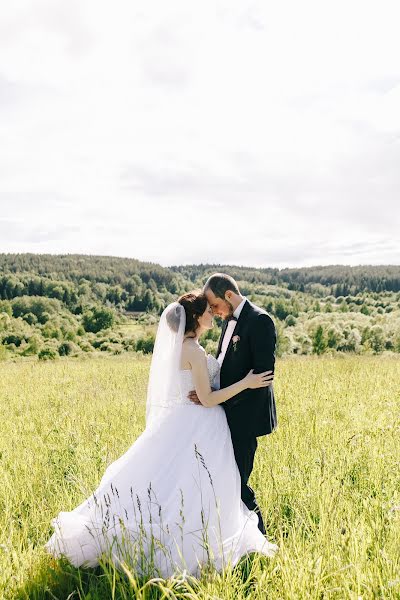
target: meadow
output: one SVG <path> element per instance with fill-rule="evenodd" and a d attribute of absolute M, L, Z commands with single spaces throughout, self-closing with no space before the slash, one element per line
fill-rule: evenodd
<path fill-rule="evenodd" d="M 0 363 L 0 597 L 6 600 L 19 598 L 40 599 L 183 598 L 209 600 L 241 598 L 276 599 L 341 599 L 400 598 L 400 360 L 394 356 L 353 356 L 289 357 L 278 360 L 275 380 L 279 425 L 275 434 L 260 438 L 251 482 L 266 520 L 269 536 L 280 548 L 276 558 L 243 560 L 237 568 L 220 574 L 208 572 L 201 579 L 141 580 L 133 574 L 121 574 L 109 565 L 92 569 L 76 569 L 63 561 L 55 561 L 42 550 L 52 531 L 50 520 L 61 510 L 71 510 L 95 489 L 107 465 L 127 450 L 143 429 L 147 379 L 150 360 L 149 356 L 121 355 L 95 358 L 65 358 L 55 361 L 38 361 L 35 357 Z"/>

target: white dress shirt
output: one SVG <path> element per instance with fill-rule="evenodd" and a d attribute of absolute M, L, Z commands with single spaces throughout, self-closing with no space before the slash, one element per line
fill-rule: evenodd
<path fill-rule="evenodd" d="M 237 323 L 238 322 L 234 320 L 230 320 L 227 325 L 221 347 L 221 351 L 217 359 L 221 367 L 223 362 L 224 358 L 235 328 Z M 244 296 L 242 301 L 235 310 L 233 314 L 234 317 L 239 318 L 240 314 L 245 303 L 247 299 Z"/>

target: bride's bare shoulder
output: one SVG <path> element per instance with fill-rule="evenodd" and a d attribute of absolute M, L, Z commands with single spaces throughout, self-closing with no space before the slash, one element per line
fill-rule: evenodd
<path fill-rule="evenodd" d="M 186 338 L 183 343 L 182 353 L 184 357 L 195 359 L 195 358 L 199 358 L 205 355 L 205 351 L 203 347 L 198 344 L 194 339 L 190 338 Z"/>

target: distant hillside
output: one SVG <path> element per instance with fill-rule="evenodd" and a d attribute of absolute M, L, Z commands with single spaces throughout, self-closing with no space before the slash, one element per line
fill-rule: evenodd
<path fill-rule="evenodd" d="M 136 259 L 72 254 L 66 255 L 24 254 L 0 254 L 0 299 L 9 299 L 23 295 L 36 295 L 57 298 L 73 309 L 85 302 L 94 301 L 108 302 L 113 305 L 133 311 L 161 310 L 165 304 L 174 295 L 185 289 L 185 282 L 182 276 L 155 263 L 141 262 Z"/>
<path fill-rule="evenodd" d="M 155 263 L 139 261 L 135 259 L 104 256 L 71 254 L 61 255 L 35 254 L 0 254 L 0 275 L 2 279 L 1 297 L 10 292 L 10 282 L 7 286 L 7 275 L 18 274 L 26 281 L 33 275 L 37 279 L 30 284 L 32 289 L 38 282 L 38 278 L 45 280 L 80 283 L 83 279 L 91 283 L 103 283 L 109 286 L 119 286 L 132 296 L 138 295 L 138 286 L 145 284 L 154 292 L 170 291 L 174 295 L 178 290 L 186 288 L 188 283 L 201 283 L 211 272 L 220 271 L 229 273 L 237 279 L 253 284 L 258 283 L 283 286 L 289 289 L 336 296 L 354 294 L 361 292 L 400 291 L 400 265 L 356 266 L 333 265 L 291 269 L 265 268 L 255 268 L 229 265 L 209 264 L 163 267 Z"/>
<path fill-rule="evenodd" d="M 356 294 L 360 292 L 400 291 L 400 266 L 386 265 L 372 266 L 374 265 L 356 266 L 332 265 L 287 269 L 267 268 L 257 269 L 249 267 L 225 265 L 202 265 L 171 266 L 172 271 L 180 273 L 192 281 L 196 281 L 215 271 L 227 272 L 236 279 L 253 283 L 264 283 L 272 285 L 281 285 L 286 286 L 290 289 L 321 295 L 331 295 L 338 296 L 352 294 Z"/>
<path fill-rule="evenodd" d="M 278 355 L 334 352 L 400 352 L 400 266 L 363 266 L 353 267 L 337 265 L 298 269 L 254 268 L 226 265 L 195 265 L 164 267 L 154 263 L 110 256 L 25 254 L 0 254 L 0 359 L 15 356 L 37 356 L 47 358 L 93 352 L 120 353 L 126 351 L 151 352 L 158 318 L 165 306 L 186 291 L 203 285 L 207 277 L 215 271 L 227 272 L 237 279 L 243 294 L 269 312 L 274 318 L 278 332 Z M 204 336 L 203 343 L 209 352 L 215 351 L 220 331 L 217 318 L 215 328 Z"/>

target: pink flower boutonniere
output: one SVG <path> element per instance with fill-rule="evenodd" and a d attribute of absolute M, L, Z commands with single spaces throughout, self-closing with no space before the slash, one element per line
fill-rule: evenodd
<path fill-rule="evenodd" d="M 240 340 L 240 336 L 236 335 L 232 337 L 233 348 L 235 352 L 237 349 L 237 345 Z"/>

